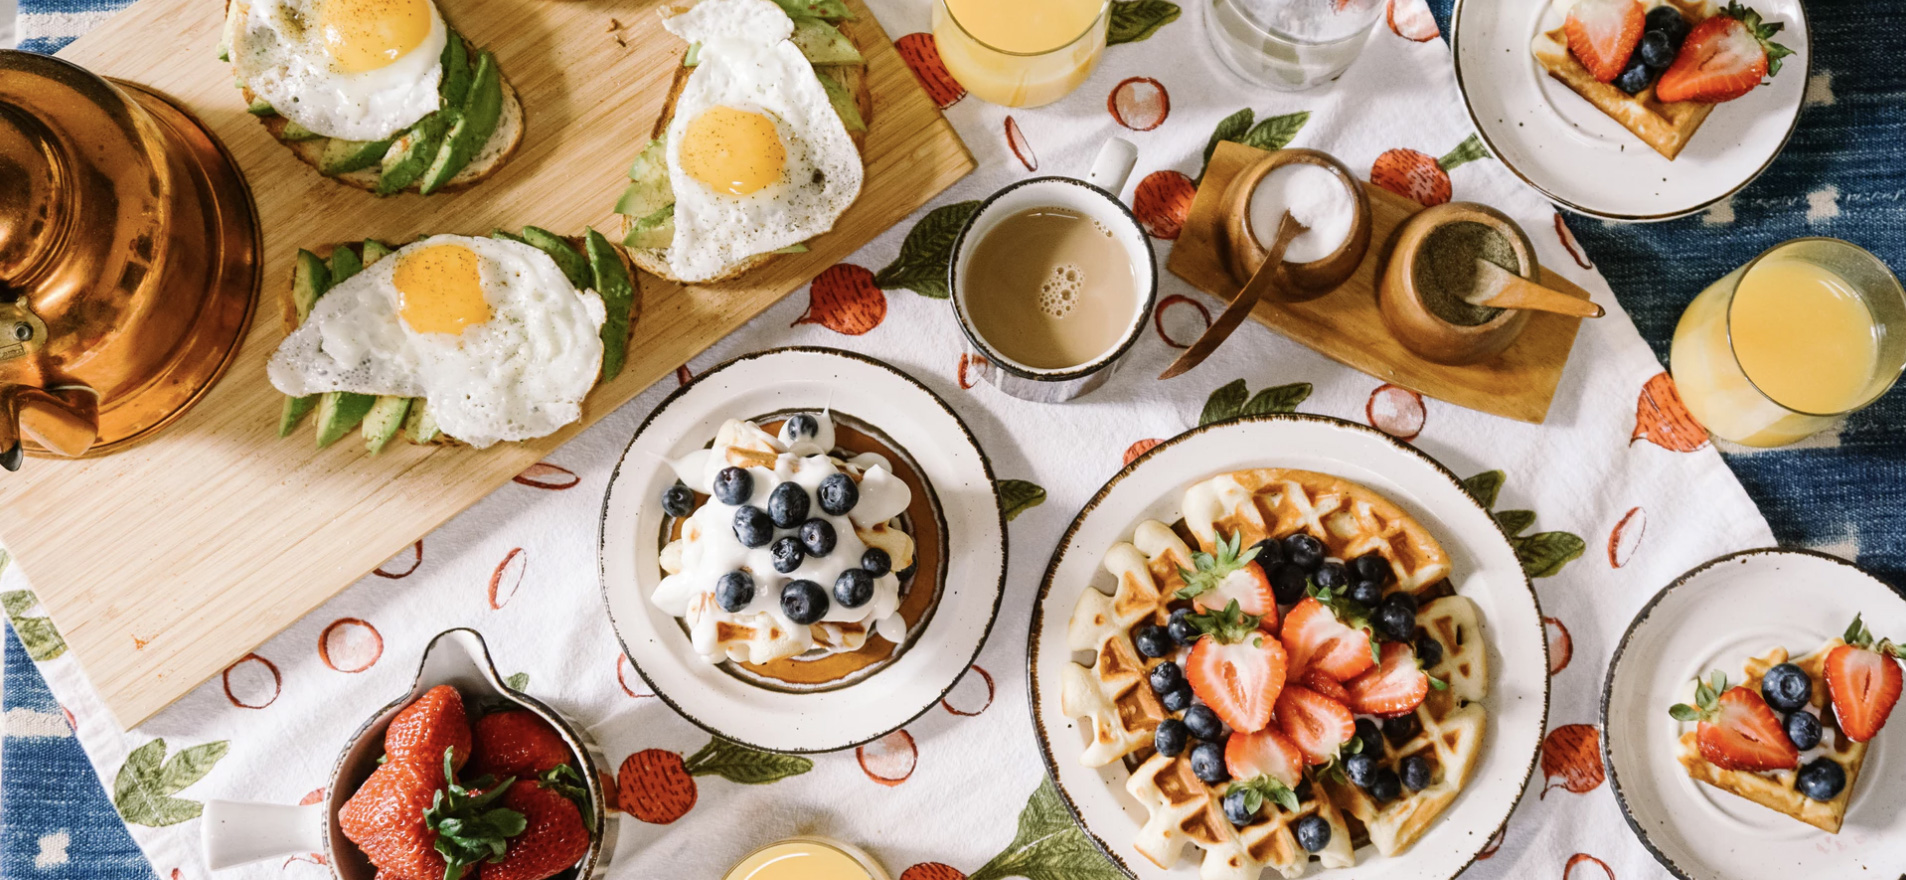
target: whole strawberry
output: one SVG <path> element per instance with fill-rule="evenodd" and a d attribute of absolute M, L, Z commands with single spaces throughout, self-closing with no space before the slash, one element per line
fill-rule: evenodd
<path fill-rule="evenodd" d="M 445 875 L 445 859 L 434 848 L 438 834 L 425 823 L 424 814 L 444 783 L 442 762 L 418 761 L 389 761 L 378 767 L 341 808 L 338 819 L 340 829 L 379 870 L 379 874 L 409 880 L 434 880 Z"/>
<path fill-rule="evenodd" d="M 460 770 L 472 755 L 472 736 L 462 697 L 453 686 L 440 685 L 428 691 L 394 717 L 385 733 L 385 748 L 389 762 L 416 760 L 434 764 L 442 760 L 446 748 L 454 748 L 453 766 Z"/>
<path fill-rule="evenodd" d="M 521 814 L 525 821 L 524 831 L 510 840 L 501 860 L 483 862 L 480 868 L 480 880 L 543 880 L 575 865 L 589 849 L 591 837 L 576 803 L 563 793 L 564 785 L 547 780 L 520 779 L 504 792 L 500 805 Z"/>
<path fill-rule="evenodd" d="M 519 708 L 483 715 L 473 726 L 472 746 L 474 753 L 466 772 L 472 777 L 486 774 L 524 778 L 537 777 L 573 760 L 570 750 L 556 730 L 535 713 Z"/>

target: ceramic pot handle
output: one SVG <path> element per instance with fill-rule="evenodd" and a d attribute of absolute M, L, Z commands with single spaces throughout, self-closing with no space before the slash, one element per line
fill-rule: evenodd
<path fill-rule="evenodd" d="M 217 870 L 275 857 L 325 851 L 325 802 L 299 806 L 217 800 L 205 801 L 202 817 L 202 850 L 209 868 Z"/>
<path fill-rule="evenodd" d="M 1099 187 L 1116 196 L 1121 192 L 1135 164 L 1137 156 L 1137 149 L 1130 141 L 1115 137 L 1108 140 L 1100 149 L 1087 176 L 1087 182 Z"/>

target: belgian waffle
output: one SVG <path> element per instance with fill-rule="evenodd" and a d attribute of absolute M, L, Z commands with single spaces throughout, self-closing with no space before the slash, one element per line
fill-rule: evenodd
<path fill-rule="evenodd" d="M 1715 105 L 1699 101 L 1663 102 L 1656 98 L 1654 83 L 1632 96 L 1612 84 L 1597 81 L 1569 50 L 1565 28 L 1558 27 L 1537 34 L 1532 43 L 1532 52 L 1537 61 L 1549 74 L 1627 129 L 1670 161 L 1676 158 L 1705 120 Z M 1717 14 L 1709 0 L 1663 0 L 1681 12 L 1691 25 Z"/>
<path fill-rule="evenodd" d="M 1298 845 L 1292 827 L 1304 816 L 1317 814 L 1332 826 L 1331 842 L 1318 856 L 1324 867 L 1352 867 L 1356 862 L 1350 833 L 1337 806 L 1312 784 L 1298 787 L 1299 809 L 1294 813 L 1270 803 L 1253 823 L 1236 828 L 1221 811 L 1222 786 L 1210 786 L 1196 777 L 1185 754 L 1169 758 L 1155 752 L 1134 770 L 1126 783 L 1126 791 L 1148 809 L 1149 817 L 1135 841 L 1135 848 L 1154 864 L 1167 868 L 1177 862 L 1187 841 L 1206 850 L 1199 873 L 1202 880 L 1256 880 L 1267 866 L 1289 879 L 1303 876 L 1310 866 L 1309 854 Z"/>
<path fill-rule="evenodd" d="M 1759 693 L 1762 678 L 1771 667 L 1790 661 L 1801 668 L 1815 683 L 1811 703 L 1823 726 L 1820 745 L 1802 754 L 1801 764 L 1822 756 L 1835 762 L 1845 771 L 1846 783 L 1838 795 L 1825 803 L 1801 795 L 1794 786 L 1797 770 L 1779 770 L 1756 773 L 1723 769 L 1709 762 L 1699 754 L 1695 730 L 1689 729 L 1679 740 L 1677 758 L 1693 779 L 1733 793 L 1833 834 L 1840 830 L 1867 750 L 1867 744 L 1850 740 L 1840 731 L 1826 694 L 1824 666 L 1828 653 L 1845 643 L 1835 638 L 1813 654 L 1790 660 L 1788 650 L 1778 647 L 1764 655 L 1748 659 L 1745 665 L 1746 679 L 1741 685 Z"/>

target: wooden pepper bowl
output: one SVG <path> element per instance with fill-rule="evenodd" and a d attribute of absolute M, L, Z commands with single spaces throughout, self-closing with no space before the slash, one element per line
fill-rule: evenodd
<path fill-rule="evenodd" d="M 1533 245 L 1521 228 L 1504 214 L 1486 205 L 1464 202 L 1450 202 L 1420 211 L 1399 224 L 1392 236 L 1385 265 L 1379 267 L 1378 306 L 1385 325 L 1400 344 L 1426 360 L 1447 365 L 1466 365 L 1487 359 L 1507 349 L 1523 330 L 1533 313 L 1525 310 L 1504 309 L 1488 321 L 1475 325 L 1458 325 L 1441 318 L 1429 309 L 1416 282 L 1414 266 L 1425 240 L 1438 228 L 1455 222 L 1476 222 L 1494 229 L 1508 241 L 1518 261 L 1519 276 L 1540 282 L 1540 270 Z"/>
<path fill-rule="evenodd" d="M 1266 293 L 1284 302 L 1300 302 L 1318 298 L 1338 288 L 1353 275 L 1368 250 L 1371 235 L 1372 215 L 1367 195 L 1349 169 L 1331 155 L 1310 149 L 1285 149 L 1270 153 L 1235 177 L 1223 196 L 1227 211 L 1225 255 L 1228 269 L 1239 285 L 1246 283 L 1268 259 L 1268 249 L 1262 244 L 1251 224 L 1249 203 L 1259 183 L 1272 171 L 1290 163 L 1305 163 L 1322 167 L 1335 174 L 1353 196 L 1355 213 L 1349 237 L 1333 253 L 1316 261 L 1305 263 L 1284 262 L 1277 270 L 1276 284 Z"/>

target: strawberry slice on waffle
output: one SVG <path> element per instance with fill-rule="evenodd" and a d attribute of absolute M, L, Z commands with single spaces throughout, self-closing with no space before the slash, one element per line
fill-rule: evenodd
<path fill-rule="evenodd" d="M 1835 716 L 1842 731 L 1855 742 L 1867 742 L 1875 736 L 1887 721 L 1902 694 L 1902 671 L 1897 658 L 1906 658 L 1906 649 L 1886 639 L 1876 641 L 1857 615 L 1844 637 L 1845 644 L 1830 651 L 1824 665 L 1826 685 Z"/>
<path fill-rule="evenodd" d="M 1286 651 L 1276 638 L 1258 629 L 1260 618 L 1244 612 L 1235 598 L 1221 611 L 1189 615 L 1186 621 L 1203 634 L 1193 646 L 1185 665 L 1185 676 L 1195 694 L 1235 731 L 1248 734 L 1268 726 L 1278 699 L 1285 686 L 1287 667 Z"/>
<path fill-rule="evenodd" d="M 1715 671 L 1705 683 L 1697 679 L 1695 705 L 1675 704 L 1669 712 L 1677 721 L 1697 721 L 1696 742 L 1700 755 L 1709 762 L 1723 769 L 1753 772 L 1795 768 L 1801 754 L 1788 738 L 1779 717 L 1758 692 L 1739 686 L 1728 688 L 1725 674 Z"/>

